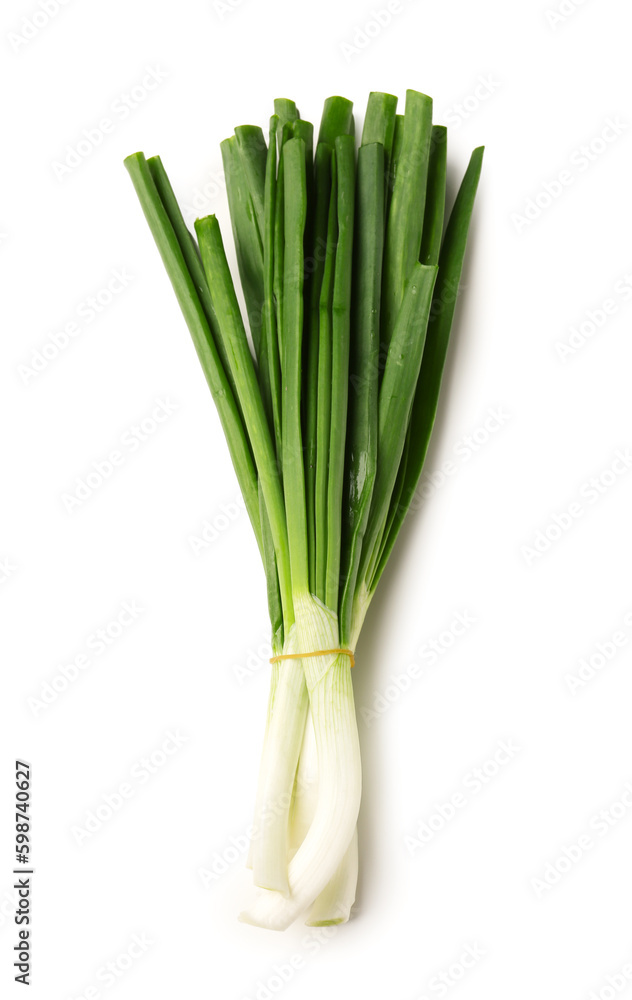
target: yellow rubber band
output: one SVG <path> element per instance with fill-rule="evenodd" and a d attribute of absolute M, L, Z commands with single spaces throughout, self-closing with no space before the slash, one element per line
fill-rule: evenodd
<path fill-rule="evenodd" d="M 273 663 L 284 660 L 299 659 L 315 657 L 334 654 L 339 654 L 346 655 L 350 660 L 350 665 L 353 669 L 355 659 L 353 651 L 343 648 L 334 648 L 305 653 L 280 654 L 271 658 L 269 662 Z"/>

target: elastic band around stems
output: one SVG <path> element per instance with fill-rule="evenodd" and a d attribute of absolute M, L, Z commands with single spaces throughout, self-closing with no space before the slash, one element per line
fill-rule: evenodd
<path fill-rule="evenodd" d="M 302 653 L 299 652 L 295 653 L 277 655 L 271 658 L 269 662 L 273 663 L 284 660 L 299 659 L 315 657 L 333 654 L 339 654 L 346 655 L 350 660 L 350 665 L 352 669 L 356 661 L 353 651 L 345 648 L 334 648 L 332 649 L 326 649 L 312 652 Z"/>

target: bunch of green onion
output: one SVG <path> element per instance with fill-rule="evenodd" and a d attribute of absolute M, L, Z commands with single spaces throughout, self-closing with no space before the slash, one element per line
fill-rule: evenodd
<path fill-rule="evenodd" d="M 235 247 L 251 337 L 242 318 L 217 219 L 212 215 L 195 221 L 196 240 L 186 226 L 160 158 L 133 154 L 125 162 L 187 323 L 220 418 L 264 566 L 274 654 L 268 709 L 249 862 L 258 894 L 242 921 L 283 930 L 307 909 L 310 926 L 346 922 L 355 897 L 358 863 L 356 826 L 361 796 L 361 764 L 351 676 L 352 658 L 366 614 L 418 484 L 432 430 L 483 150 L 475 149 L 445 227 L 446 128 L 432 124 L 432 99 L 415 91 L 407 91 L 404 116 L 396 113 L 397 98 L 385 93 L 370 93 L 360 146 L 356 149 L 351 102 L 338 96 L 326 100 L 317 139 L 292 100 L 275 100 L 267 144 L 261 128 L 243 125 L 221 144 Z"/>

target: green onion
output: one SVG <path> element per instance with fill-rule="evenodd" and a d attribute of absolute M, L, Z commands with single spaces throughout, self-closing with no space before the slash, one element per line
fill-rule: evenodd
<path fill-rule="evenodd" d="M 275 100 L 267 145 L 258 126 L 241 126 L 221 144 L 234 242 L 249 323 L 242 318 L 217 218 L 197 219 L 194 236 L 188 231 L 160 158 L 133 154 L 125 162 L 187 323 L 218 412 L 263 562 L 274 653 L 249 862 L 259 894 L 240 919 L 268 928 L 284 929 L 306 910 L 313 926 L 346 922 L 354 902 L 358 870 L 357 820 L 361 791 L 361 763 L 351 675 L 352 658 L 367 611 L 417 487 L 433 428 L 483 151 L 475 149 L 443 233 L 446 210 L 446 128 L 432 123 L 432 100 L 416 91 L 407 91 L 405 115 L 398 115 L 396 97 L 376 92 L 370 95 L 358 155 L 351 102 L 339 96 L 326 100 L 314 153 L 314 131 L 290 99 Z"/>

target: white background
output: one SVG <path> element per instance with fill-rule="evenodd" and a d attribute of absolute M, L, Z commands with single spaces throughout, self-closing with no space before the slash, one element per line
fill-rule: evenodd
<path fill-rule="evenodd" d="M 615 806 L 632 778 L 630 649 L 632 469 L 613 476 L 595 503 L 583 485 L 611 467 L 618 449 L 630 448 L 631 305 L 617 281 L 631 270 L 629 10 L 623 0 L 587 0 L 556 21 L 558 2 L 406 2 L 367 46 L 358 34 L 383 4 L 247 0 L 223 10 L 209 0 L 69 1 L 23 45 L 11 39 L 39 9 L 33 0 L 7 0 L 2 9 L 2 292 L 0 597 L 3 669 L 1 748 L 0 976 L 2 995 L 22 995 L 12 979 L 13 758 L 26 758 L 33 766 L 33 997 L 54 1000 L 196 997 L 232 998 L 386 996 L 407 999 L 445 995 L 433 977 L 445 971 L 458 1000 L 614 997 L 607 979 L 632 960 L 630 920 L 632 810 Z M 411 86 L 434 96 L 437 122 L 448 123 L 451 197 L 473 146 L 488 147 L 429 471 L 451 460 L 455 469 L 407 524 L 361 637 L 354 679 L 360 709 L 388 690 L 389 707 L 368 725 L 360 718 L 365 790 L 360 824 L 361 877 L 354 919 L 326 940 L 297 925 L 281 935 L 238 924 L 236 915 L 253 890 L 231 838 L 240 842 L 250 821 L 267 696 L 265 589 L 251 530 L 242 512 L 196 557 L 190 541 L 234 503 L 237 488 L 210 395 L 121 159 L 136 149 L 161 155 L 188 217 L 217 211 L 230 244 L 218 142 L 240 123 L 267 124 L 274 96 L 293 97 L 305 117 L 317 122 L 324 97 L 337 92 L 355 100 L 359 127 L 370 89 L 403 94 Z M 166 397 L 178 408 L 71 514 L 62 498 Z M 132 599 L 144 612 L 49 705 L 38 712 L 28 704 Z M 425 846 L 408 849 L 406 841 L 459 789 L 468 801 Z M 106 116 L 114 130 L 60 180 L 52 167 Z M 76 829 L 124 781 L 134 795 L 79 846 Z M 626 643 L 573 695 L 567 678 L 619 630 Z M 520 748 L 478 794 L 467 791 L 470 771 L 492 757 L 502 739 Z M 447 629 L 456 612 L 466 612 L 477 621 L 432 664 L 422 647 Z M 136 933 L 154 943 L 110 987 L 99 981 L 99 970 L 125 953 Z M 78 317 L 117 268 L 133 277 L 91 323 Z M 608 298 L 617 309 L 563 361 L 558 348 Z M 594 846 L 551 887 L 535 882 L 584 834 Z M 73 320 L 81 331 L 35 376 L 24 375 L 37 352 Z M 112 106 L 143 79 L 150 66 L 166 76 L 124 120 Z M 133 777 L 173 730 L 188 738 L 145 783 Z M 388 685 L 412 663 L 425 669 L 399 697 Z M 468 944 L 486 953 L 457 983 L 459 957 Z M 575 501 L 583 511 L 563 533 L 549 526 Z M 494 433 L 480 430 L 493 406 L 508 415 Z M 220 856 L 231 858 L 225 873 L 204 886 L 199 869 L 218 870 Z M 598 140 L 609 117 L 626 125 L 608 143 Z M 275 969 L 294 958 L 295 970 L 279 992 Z M 616 820 L 603 837 L 593 820 L 602 808 Z M 562 170 L 571 170 L 571 183 L 550 187 Z M 463 438 L 474 433 L 482 446 L 470 453 Z M 516 219 L 536 196 L 529 223 Z M 593 143 L 590 161 L 576 151 Z"/>

